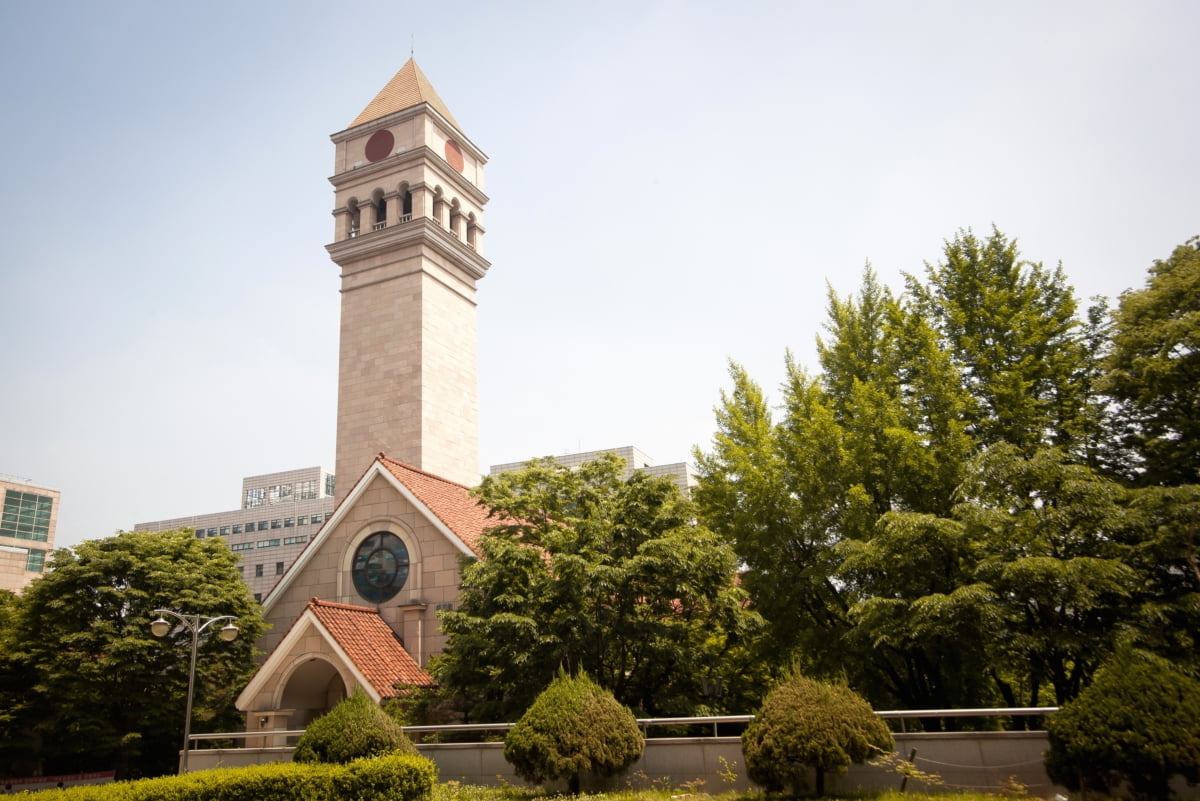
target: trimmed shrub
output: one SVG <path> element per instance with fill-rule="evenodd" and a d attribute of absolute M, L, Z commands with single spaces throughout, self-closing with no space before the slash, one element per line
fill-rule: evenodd
<path fill-rule="evenodd" d="M 1125 653 L 1116 657 L 1097 672 L 1091 684 L 1080 695 L 1046 720 L 1051 746 L 1044 759 L 1049 777 L 1072 790 L 1117 793 L 1125 782 L 1136 799 L 1168 799 L 1171 778 L 1178 774 L 1192 784 L 1200 780 L 1200 683 L 1159 658 Z"/>
<path fill-rule="evenodd" d="M 787 789 L 794 794 L 805 788 L 805 768 L 815 769 L 817 796 L 825 794 L 824 779 L 826 771 L 844 772 L 851 763 L 862 763 L 868 758 L 894 749 L 892 734 L 863 698 L 846 686 L 823 683 L 797 674 L 770 692 L 759 711 L 742 736 L 742 746 L 749 778 L 774 793 Z"/>
<path fill-rule="evenodd" d="M 408 801 L 431 798 L 433 787 L 437 780 L 437 769 L 432 761 L 424 757 L 405 754 L 394 754 L 385 756 L 355 760 L 333 775 L 333 797 L 337 799 L 353 799 L 357 801 Z"/>
<path fill-rule="evenodd" d="M 352 694 L 340 702 L 326 714 L 312 721 L 298 741 L 292 759 L 299 762 L 347 763 L 357 759 L 393 753 L 416 755 L 417 751 L 398 723 L 369 698 L 361 688 L 356 688 Z"/>
<path fill-rule="evenodd" d="M 405 754 L 391 755 L 355 761 L 346 765 L 281 763 L 200 771 L 183 775 L 96 785 L 88 785 L 21 794 L 32 800 L 43 798 L 59 801 L 348 801 L 429 801 L 437 778 L 436 768 L 429 759 Z"/>
<path fill-rule="evenodd" d="M 538 697 L 506 736 L 504 755 L 520 777 L 532 782 L 566 779 L 570 793 L 578 793 L 582 775 L 613 776 L 636 762 L 643 753 L 644 741 L 633 713 L 583 673 L 573 677 L 561 672 Z"/>

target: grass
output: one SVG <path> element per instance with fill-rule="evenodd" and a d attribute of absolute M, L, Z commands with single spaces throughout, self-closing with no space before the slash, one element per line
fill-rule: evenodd
<path fill-rule="evenodd" d="M 620 790 L 603 793 L 579 794 L 572 801 L 764 801 L 782 798 L 757 792 L 730 792 L 711 794 L 682 788 L 663 789 Z M 563 801 L 569 797 L 510 785 L 490 787 L 461 784 L 451 781 L 435 785 L 432 801 L 552 801 Z M 1006 795 L 972 792 L 929 794 L 908 792 L 888 791 L 839 797 L 843 801 L 848 798 L 858 801 L 995 801 L 999 798 L 1014 798 Z M 807 795 L 805 800 L 820 801 Z"/>

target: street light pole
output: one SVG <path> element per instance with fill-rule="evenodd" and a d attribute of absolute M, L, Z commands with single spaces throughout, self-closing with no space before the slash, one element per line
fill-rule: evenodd
<path fill-rule="evenodd" d="M 204 618 L 198 614 L 191 615 L 181 614 L 168 609 L 156 609 L 152 611 L 160 616 L 151 623 L 151 633 L 157 637 L 164 637 L 173 627 L 162 615 L 169 615 L 177 620 L 191 632 L 191 642 L 183 744 L 179 773 L 183 774 L 188 772 L 188 760 L 197 653 L 200 634 L 212 624 L 223 621 L 230 621 L 220 629 L 219 636 L 227 642 L 235 639 L 239 630 L 232 622 L 237 618 L 229 615 Z"/>

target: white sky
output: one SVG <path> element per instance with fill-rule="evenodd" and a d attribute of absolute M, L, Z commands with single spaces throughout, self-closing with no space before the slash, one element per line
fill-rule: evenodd
<path fill-rule="evenodd" d="M 9 159 L 0 187 L 0 331 L 6 369 L 0 395 L 0 471 L 62 490 L 57 544 L 71 545 L 149 520 L 237 508 L 242 476 L 321 464 L 333 468 L 339 281 L 323 247 L 333 238 L 330 134 L 346 127 L 415 49 L 418 62 L 469 136 L 488 156 L 485 254 L 494 265 L 479 287 L 481 467 L 541 455 L 634 444 L 660 463 L 686 460 L 694 445 L 708 446 L 730 358 L 773 390 L 782 379 L 785 348 L 812 367 L 828 284 L 844 295 L 856 289 L 866 260 L 897 290 L 900 271 L 921 272 L 960 227 L 986 234 L 993 223 L 1019 240 L 1026 258 L 1064 267 L 1081 298 L 1142 286 L 1149 265 L 1200 230 L 1200 70 L 1195 43 L 1200 2 L 1133 2 L 587 2 L 120 2 L 0 0 L 0 149 Z"/>

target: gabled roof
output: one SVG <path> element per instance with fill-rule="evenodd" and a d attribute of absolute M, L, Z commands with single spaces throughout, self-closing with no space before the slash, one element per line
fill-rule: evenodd
<path fill-rule="evenodd" d="M 462 555 L 480 557 L 479 542 L 483 531 L 495 522 L 489 520 L 487 510 L 478 504 L 467 487 L 387 457 L 380 453 L 351 490 L 301 552 L 288 570 L 263 601 L 264 613 L 270 610 L 291 584 L 302 574 L 307 564 L 353 507 L 375 477 L 382 477 L 426 517 Z"/>
<path fill-rule="evenodd" d="M 297 649 L 312 648 L 303 643 L 313 632 L 320 638 L 328 652 L 325 656 L 340 664 L 375 702 L 398 695 L 395 684 L 429 686 L 433 684 L 432 678 L 420 668 L 376 609 L 322 601 L 314 597 L 239 695 L 235 705 L 245 712 L 254 699 L 282 669 L 298 656 Z"/>
<path fill-rule="evenodd" d="M 366 107 L 351 124 L 351 128 L 425 102 L 457 129 L 462 130 L 431 84 L 414 60 L 410 58 L 389 82 Z"/>
<path fill-rule="evenodd" d="M 381 452 L 376 459 L 397 480 L 410 490 L 412 494 L 470 549 L 474 555 L 480 556 L 479 540 L 485 529 L 495 525 L 495 521 L 490 519 L 488 510 L 472 496 L 468 487 L 421 470 L 387 457 Z"/>
<path fill-rule="evenodd" d="M 323 601 L 313 598 L 307 608 L 341 648 L 357 670 L 374 688 L 381 698 L 394 697 L 396 684 L 427 686 L 434 684 L 431 677 L 420 668 L 375 608 L 364 607 Z"/>

